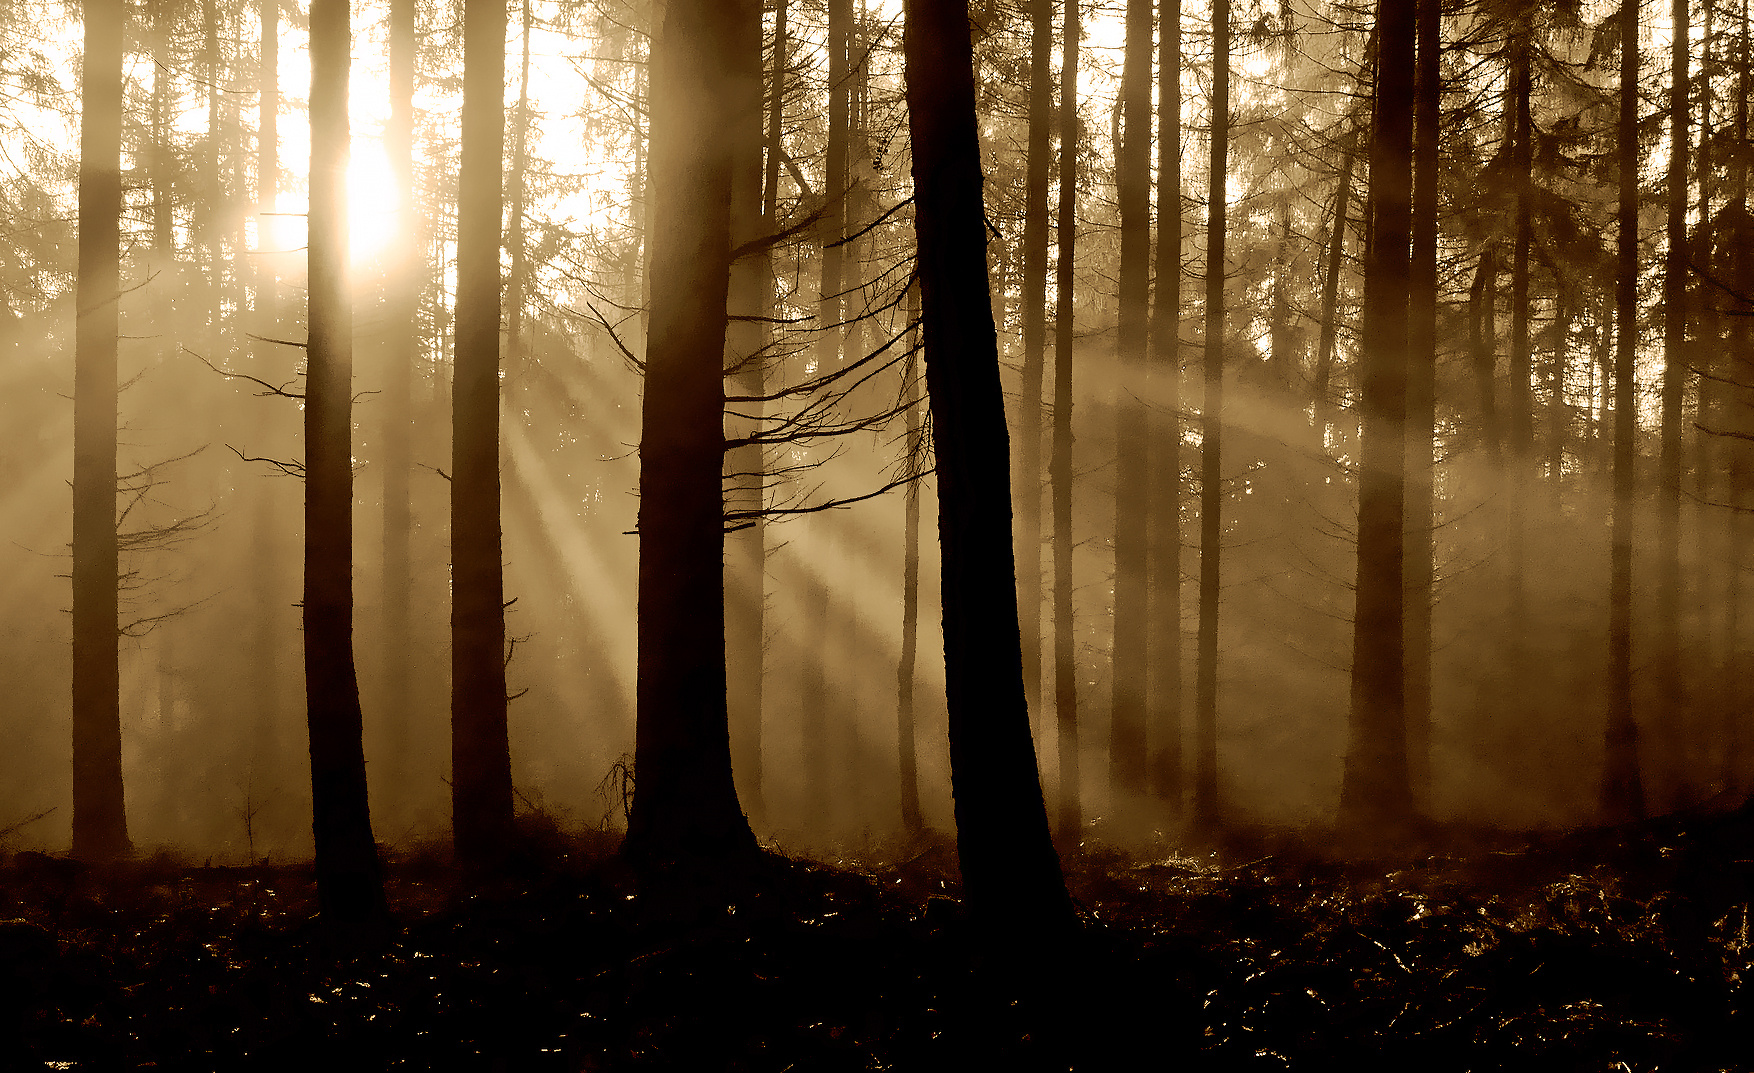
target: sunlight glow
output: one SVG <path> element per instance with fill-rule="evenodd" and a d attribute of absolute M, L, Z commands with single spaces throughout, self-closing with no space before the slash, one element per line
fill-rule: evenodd
<path fill-rule="evenodd" d="M 349 255 L 356 265 L 369 261 L 386 248 L 396 233 L 396 219 L 399 209 L 394 176 L 381 142 L 376 140 L 354 139 L 348 170 Z"/>

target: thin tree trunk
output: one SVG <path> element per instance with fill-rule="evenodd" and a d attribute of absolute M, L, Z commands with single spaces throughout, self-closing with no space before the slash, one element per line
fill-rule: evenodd
<path fill-rule="evenodd" d="M 1066 0 L 1064 16 L 1060 98 L 1059 178 L 1053 424 L 1050 464 L 1053 521 L 1055 693 L 1059 787 L 1059 804 L 1056 828 L 1060 842 L 1070 850 L 1076 848 L 1081 838 L 1081 769 L 1077 701 L 1076 638 L 1074 634 L 1072 499 L 1072 381 L 1075 314 L 1075 267 L 1078 167 L 1077 146 L 1079 125 L 1077 89 L 1081 22 L 1077 0 Z"/>
<path fill-rule="evenodd" d="M 927 381 L 939 487 L 946 678 L 952 784 L 963 886 L 970 911 L 994 936 L 1008 936 L 1019 926 L 1038 936 L 1069 932 L 1077 924 L 1049 832 L 1035 760 L 1022 677 L 1011 540 L 1008 451 L 995 329 L 988 317 L 985 221 L 966 0 L 909 0 L 905 9 L 905 76 L 911 137 Z"/>
<path fill-rule="evenodd" d="M 1314 400 L 1313 425 L 1318 447 L 1325 443 L 1334 408 L 1331 385 L 1338 321 L 1338 295 L 1356 155 L 1357 134 L 1348 133 L 1335 198 L 1334 215 L 1327 246 L 1322 295 L 1320 325 L 1312 388 Z"/>
<path fill-rule="evenodd" d="M 75 422 L 72 563 L 72 753 L 73 785 L 72 854 L 83 860 L 105 862 L 131 853 L 124 802 L 120 731 L 117 512 L 117 354 L 119 330 L 119 218 L 122 206 L 120 154 L 123 99 L 123 47 L 126 11 L 120 0 L 85 0 L 82 67 L 75 350 Z"/>
<path fill-rule="evenodd" d="M 1525 580 L 1526 562 L 1527 499 L 1534 460 L 1533 442 L 1532 351 L 1530 336 L 1531 249 L 1533 242 L 1533 129 L 1531 112 L 1533 40 L 1529 14 L 1519 15 L 1511 40 L 1511 82 L 1509 102 L 1513 177 L 1516 204 L 1511 275 L 1511 315 L 1507 401 L 1509 409 L 1510 465 L 1508 482 L 1507 557 L 1505 572 L 1507 609 L 1501 629 L 1510 682 L 1518 684 L 1526 680 L 1523 624 L 1527 616 Z M 1503 699 L 1514 721 L 1528 719 L 1522 690 L 1514 688 Z"/>
<path fill-rule="evenodd" d="M 1018 599 L 1022 634 L 1025 687 L 1037 741 L 1041 722 L 1041 607 L 1042 603 L 1041 534 L 1042 403 L 1046 338 L 1046 300 L 1048 245 L 1048 197 L 1053 99 L 1051 71 L 1053 0 L 1031 0 L 1031 42 L 1028 141 L 1021 291 L 1022 355 L 1019 419 L 1017 426 L 1018 462 L 1016 541 L 1018 564 Z"/>
<path fill-rule="evenodd" d="M 751 818 L 759 818 L 763 808 L 762 703 L 765 579 L 764 527 L 758 521 L 766 484 L 761 444 L 749 443 L 726 452 L 727 507 L 751 514 L 751 522 L 728 537 L 726 580 L 728 702 L 734 768 L 739 796 Z M 748 4 L 738 8 L 746 15 L 729 47 L 736 65 L 733 104 L 735 153 L 731 183 L 731 240 L 734 247 L 759 238 L 764 229 L 773 230 L 771 215 L 764 217 L 763 164 L 764 113 L 762 29 L 760 7 Z M 750 254 L 732 263 L 728 298 L 731 318 L 727 330 L 726 366 L 736 394 L 753 400 L 763 394 L 765 321 L 772 304 L 771 261 L 764 255 Z M 727 431 L 733 440 L 748 439 L 761 430 L 760 403 L 740 400 L 729 407 Z"/>
<path fill-rule="evenodd" d="M 385 149 L 396 190 L 397 224 L 386 254 L 383 353 L 385 363 L 382 408 L 383 523 L 382 542 L 383 660 L 382 705 L 388 755 L 383 761 L 389 787 L 402 792 L 409 790 L 412 698 L 411 655 L 415 643 L 411 635 L 412 578 L 411 547 L 413 520 L 411 496 L 412 458 L 412 383 L 417 327 L 417 266 L 413 160 L 416 0 L 391 0 L 389 11 L 389 118 L 385 132 Z"/>
<path fill-rule="evenodd" d="M 1434 480 L 1435 376 L 1438 286 L 1438 144 L 1440 96 L 1441 0 L 1419 0 L 1417 9 L 1411 267 L 1408 310 L 1407 451 L 1404 600 L 1405 616 L 1404 668 L 1408 766 L 1414 808 L 1429 810 L 1430 780 L 1432 600 L 1435 509 Z"/>
<path fill-rule="evenodd" d="M 1659 750 L 1670 806 L 1681 806 L 1690 796 L 1685 737 L 1685 697 L 1681 663 L 1680 620 L 1681 578 L 1680 570 L 1681 428 L 1685 382 L 1690 359 L 1686 351 L 1688 261 L 1687 244 L 1689 117 L 1689 10 L 1687 0 L 1672 0 L 1667 242 L 1664 275 L 1664 367 L 1661 391 L 1661 426 L 1658 471 L 1657 543 L 1659 550 L 1654 637 L 1658 719 L 1663 739 Z"/>
<path fill-rule="evenodd" d="M 1361 347 L 1361 467 L 1359 477 L 1358 555 L 1350 720 L 1340 805 L 1342 823 L 1357 830 L 1375 830 L 1407 822 L 1413 809 L 1407 764 L 1404 677 L 1404 505 L 1413 114 L 1416 24 L 1415 0 L 1379 0 L 1377 22 L 1378 62 L 1370 162 L 1372 218 L 1367 254 Z"/>
<path fill-rule="evenodd" d="M 1115 559 L 1111 712 L 1109 753 L 1111 785 L 1118 811 L 1126 810 L 1147 790 L 1148 762 L 1146 735 L 1147 538 L 1149 497 L 1136 493 L 1147 484 L 1150 467 L 1146 410 L 1139 396 L 1148 370 L 1150 235 L 1150 184 L 1152 12 L 1150 0 L 1127 0 L 1124 56 L 1120 95 L 1121 125 L 1117 149 L 1116 180 L 1120 225 L 1120 249 L 1115 403 L 1117 424 L 1116 442 Z"/>
<path fill-rule="evenodd" d="M 1192 812 L 1196 827 L 1213 829 L 1220 820 L 1217 767 L 1218 610 L 1222 535 L 1222 484 L 1221 451 L 1224 352 L 1226 325 L 1225 274 L 1227 211 L 1226 193 L 1229 126 L 1230 36 L 1228 0 L 1213 0 L 1213 60 L 1207 238 L 1204 376 L 1204 399 L 1202 403 L 1200 589 L 1197 665 L 1194 775 Z"/>
<path fill-rule="evenodd" d="M 1638 146 L 1637 142 L 1638 0 L 1624 0 L 1621 15 L 1620 103 L 1617 130 L 1619 154 L 1617 283 L 1616 290 L 1617 349 L 1615 366 L 1614 501 L 1611 535 L 1608 652 L 1608 709 L 1606 714 L 1604 767 L 1600 806 L 1602 820 L 1613 823 L 1643 818 L 1645 810 L 1632 697 L 1631 587 L 1635 464 L 1635 366 L 1637 355 Z"/>
<path fill-rule="evenodd" d="M 740 63 L 730 52 L 754 0 L 669 0 L 652 53 L 651 131 L 652 269 L 667 285 L 654 290 L 642 412 L 639 526 L 640 538 L 635 793 L 624 852 L 650 866 L 683 859 L 742 857 L 755 852 L 755 840 L 736 797 L 731 760 L 726 693 L 723 542 L 724 344 L 730 265 L 730 207 L 735 139 L 734 88 Z"/>
<path fill-rule="evenodd" d="M 311 86 L 310 99 L 311 152 L 308 263 L 309 295 L 305 427 L 305 568 L 303 616 L 318 898 L 324 921 L 342 927 L 378 924 L 386 914 L 379 864 L 372 835 L 362 736 L 362 716 L 352 642 L 352 318 L 348 267 L 347 170 L 349 127 L 347 108 L 350 59 L 350 16 L 348 0 L 312 0 L 310 19 Z"/>
<path fill-rule="evenodd" d="M 1149 603 L 1147 711 L 1152 793 L 1159 802 L 1179 811 L 1183 794 L 1180 498 L 1181 258 L 1183 220 L 1181 178 L 1181 0 L 1159 0 L 1158 122 L 1156 287 L 1150 322 L 1152 400 L 1163 412 L 1152 424 L 1150 454 L 1156 472 L 1150 483 L 1151 513 L 1148 573 Z"/>
<path fill-rule="evenodd" d="M 907 484 L 905 495 L 903 557 L 903 609 L 901 649 L 897 672 L 898 688 L 898 740 L 901 818 L 907 834 L 918 835 L 925 829 L 920 804 L 917 773 L 915 711 L 920 526 L 919 480 Z M 924 459 L 924 444 L 918 404 L 913 400 L 920 387 L 918 372 L 919 321 L 918 288 L 911 288 L 908 314 L 910 342 L 903 370 L 903 396 L 908 400 L 905 411 L 906 449 L 911 460 Z"/>

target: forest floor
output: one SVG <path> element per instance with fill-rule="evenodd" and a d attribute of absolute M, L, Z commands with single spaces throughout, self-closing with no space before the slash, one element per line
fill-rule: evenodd
<path fill-rule="evenodd" d="M 101 872 L 28 852 L 0 861 L 0 1069 L 214 1069 L 793 1070 L 1082 1068 L 1536 1070 L 1754 1069 L 1754 947 L 1749 928 L 1754 819 L 1747 809 L 1612 829 L 1531 836 L 1441 831 L 1446 849 L 1346 857 L 1314 850 L 1308 833 L 1234 833 L 1197 855 L 1142 859 L 1092 849 L 1066 863 L 1085 926 L 1072 948 L 1049 955 L 1031 934 L 980 942 L 957 903 L 953 846 L 929 839 L 895 851 L 889 860 L 824 864 L 772 858 L 758 879 L 674 899 L 637 891 L 606 836 L 548 837 L 512 882 L 468 886 L 435 854 L 391 859 L 387 879 L 396 930 L 373 945 L 339 945 L 317 926 L 309 867 L 202 868 L 160 857 Z"/>

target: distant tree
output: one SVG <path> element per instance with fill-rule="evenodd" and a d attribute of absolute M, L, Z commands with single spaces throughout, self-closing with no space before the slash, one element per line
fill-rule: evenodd
<path fill-rule="evenodd" d="M 1361 343 L 1361 467 L 1359 477 L 1358 552 L 1350 720 L 1340 806 L 1343 823 L 1361 830 L 1406 823 L 1412 811 L 1405 741 L 1403 543 L 1409 276 L 1416 21 L 1416 0 L 1379 0 L 1376 26 L 1378 50 L 1370 158 L 1370 236 L 1366 251 L 1364 312 Z"/>
<path fill-rule="evenodd" d="M 732 53 L 754 0 L 670 0 L 652 50 L 650 168 L 652 274 L 665 284 L 653 290 L 646 360 L 640 453 L 636 779 L 625 852 L 638 862 L 734 857 L 755 852 L 754 838 L 738 802 L 732 776 L 726 694 L 723 540 L 724 352 L 730 265 L 730 200 L 738 118 L 734 88 L 742 64 Z"/>
<path fill-rule="evenodd" d="M 1157 211 L 1156 283 L 1150 320 L 1152 402 L 1161 411 L 1150 431 L 1151 495 L 1148 577 L 1149 601 L 1147 715 L 1153 797 L 1177 811 L 1183 794 L 1181 595 L 1181 422 L 1180 418 L 1182 254 L 1183 212 L 1181 178 L 1181 0 L 1159 0 Z"/>
<path fill-rule="evenodd" d="M 451 488 L 452 593 L 452 764 L 453 829 L 458 859 L 467 866 L 485 867 L 504 854 L 513 827 L 513 797 L 508 738 L 499 448 L 501 309 L 501 222 L 503 205 L 505 0 L 467 0 L 464 13 L 465 61 L 459 201 L 457 306 L 453 382 L 453 470 Z"/>
<path fill-rule="evenodd" d="M 349 139 L 348 99 L 351 38 L 349 0 L 313 0 L 310 15 L 311 62 L 308 281 L 309 292 L 305 426 L 305 524 L 303 620 L 318 900 L 324 921 L 341 927 L 372 926 L 386 916 L 380 868 L 371 827 L 362 734 L 363 721 L 352 641 L 352 318 L 348 264 L 347 167 Z"/>
<path fill-rule="evenodd" d="M 1042 411 L 1046 337 L 1046 300 L 1049 221 L 1048 202 L 1053 116 L 1052 80 L 1053 0 L 1030 0 L 1029 101 L 1021 295 L 1022 358 L 1017 442 L 1018 446 L 1016 542 L 1018 561 L 1018 593 L 1026 691 L 1034 723 L 1040 722 L 1042 573 L 1041 566 L 1041 486 Z"/>
<path fill-rule="evenodd" d="M 1077 700 L 1076 638 L 1074 633 L 1072 499 L 1072 429 L 1078 162 L 1078 64 L 1081 33 L 1078 2 L 1067 0 L 1064 11 L 1060 91 L 1059 180 L 1054 365 L 1053 424 L 1050 465 L 1053 523 L 1053 578 L 1055 693 L 1059 787 L 1059 804 L 1055 827 L 1060 842 L 1070 849 L 1078 845 L 1082 826 L 1080 752 Z"/>
<path fill-rule="evenodd" d="M 1123 67 L 1120 91 L 1120 140 L 1116 147 L 1116 185 L 1120 225 L 1120 249 L 1115 401 L 1117 419 L 1116 454 L 1114 625 L 1110 752 L 1110 776 L 1115 792 L 1137 798 L 1148 790 L 1146 710 L 1148 598 L 1147 579 L 1149 496 L 1127 491 L 1147 487 L 1150 470 L 1147 411 L 1140 394 L 1149 371 L 1147 347 L 1149 331 L 1151 88 L 1153 18 L 1151 0 L 1129 0 L 1126 11 Z"/>
<path fill-rule="evenodd" d="M 1214 0 L 1212 12 L 1213 44 L 1208 205 L 1206 225 L 1204 395 L 1201 411 L 1201 518 L 1194 775 L 1192 813 L 1195 824 L 1209 828 L 1219 821 L 1216 737 L 1218 677 L 1218 627 L 1223 504 L 1221 466 L 1226 300 L 1225 296 L 1228 154 L 1230 107 L 1230 10 L 1228 0 Z"/>
<path fill-rule="evenodd" d="M 73 788 L 72 853 L 81 860 L 108 861 L 131 852 L 124 801 L 120 730 L 117 507 L 117 360 L 120 283 L 119 219 L 122 206 L 121 135 L 123 105 L 123 44 L 127 15 L 122 0 L 85 0 L 79 179 L 77 313 L 75 335 L 73 588 Z"/>
<path fill-rule="evenodd" d="M 1655 668 L 1660 735 L 1657 753 L 1663 786 L 1673 806 L 1681 805 L 1694 775 L 1686 761 L 1684 708 L 1687 702 L 1683 680 L 1681 629 L 1682 578 L 1681 574 L 1682 412 L 1686 383 L 1695 359 L 1687 353 L 1690 265 L 1688 221 L 1690 206 L 1688 174 L 1690 93 L 1689 51 L 1693 48 L 1688 0 L 1671 0 L 1671 23 L 1666 248 L 1663 276 L 1664 356 L 1658 472 L 1657 544 L 1660 556 L 1656 581 Z"/>
<path fill-rule="evenodd" d="M 999 931 L 1013 925 L 1051 933 L 1070 929 L 1075 919 L 1049 832 L 1037 770 L 1023 683 L 1011 531 L 1007 436 L 985 257 L 986 235 L 967 0 L 909 0 L 905 8 L 904 51 L 928 394 L 939 486 L 946 680 L 952 786 L 964 891 L 972 915 Z"/>
<path fill-rule="evenodd" d="M 1639 151 L 1638 146 L 1638 0 L 1624 0 L 1620 17 L 1620 79 L 1617 133 L 1618 179 L 1618 245 L 1615 312 L 1617 337 L 1614 377 L 1613 483 L 1614 503 L 1611 533 L 1608 652 L 1608 688 L 1603 776 L 1599 812 L 1607 823 L 1643 818 L 1645 806 L 1632 697 L 1632 546 L 1636 456 L 1635 366 L 1637 358 L 1638 194 Z"/>

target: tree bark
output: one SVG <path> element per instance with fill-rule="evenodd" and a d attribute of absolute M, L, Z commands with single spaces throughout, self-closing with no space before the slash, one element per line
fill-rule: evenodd
<path fill-rule="evenodd" d="M 1359 831 L 1397 826 L 1411 818 L 1412 804 L 1407 765 L 1404 684 L 1404 497 L 1413 116 L 1416 22 L 1415 0 L 1379 0 L 1377 21 L 1378 61 L 1370 161 L 1372 217 L 1366 256 L 1364 310 L 1361 337 L 1361 468 L 1359 478 L 1358 555 L 1350 720 L 1340 806 L 1342 824 Z"/>
<path fill-rule="evenodd" d="M 1153 797 L 1172 810 L 1180 810 L 1183 791 L 1180 499 L 1181 257 L 1183 217 L 1181 179 L 1181 0 L 1159 0 L 1159 51 L 1156 284 L 1150 326 L 1152 400 L 1164 414 L 1152 423 L 1149 451 L 1154 473 L 1150 480 L 1151 511 L 1148 574 L 1149 604 L 1147 709 Z"/>
<path fill-rule="evenodd" d="M 1430 777 L 1432 600 L 1435 509 L 1434 480 L 1435 378 L 1438 284 L 1437 243 L 1438 236 L 1439 62 L 1441 46 L 1441 0 L 1418 0 L 1416 37 L 1415 108 L 1413 139 L 1413 190 L 1408 318 L 1407 443 L 1404 604 L 1406 614 L 1404 664 L 1408 767 L 1414 807 L 1422 811 L 1429 809 Z"/>
<path fill-rule="evenodd" d="M 1637 137 L 1638 57 L 1638 0 L 1624 0 L 1621 13 L 1620 97 L 1617 136 L 1619 153 L 1615 387 L 1614 442 L 1614 501 L 1611 534 L 1608 651 L 1608 703 L 1600 810 L 1604 822 L 1615 823 L 1643 818 L 1645 810 L 1632 697 L 1631 583 L 1635 470 L 1635 368 L 1637 353 L 1638 142 Z"/>
<path fill-rule="evenodd" d="M 1660 757 L 1669 804 L 1676 808 L 1686 802 L 1691 789 L 1685 742 L 1685 701 L 1680 635 L 1681 572 L 1680 568 L 1681 438 L 1683 399 L 1690 358 L 1686 351 L 1689 271 L 1687 245 L 1689 126 L 1689 9 L 1687 0 L 1672 0 L 1667 228 L 1667 247 L 1664 270 L 1664 363 L 1661 390 L 1661 428 L 1658 467 L 1657 542 L 1659 551 L 1654 635 L 1657 724 L 1661 729 Z"/>
<path fill-rule="evenodd" d="M 905 8 L 904 51 L 928 393 L 939 483 L 939 530 L 943 556 L 943 612 L 952 786 L 964 893 L 971 915 L 996 936 L 1023 926 L 1038 935 L 1070 932 L 1076 921 L 1049 833 L 1030 732 L 1022 674 L 1010 525 L 1009 458 L 995 331 L 990 314 L 972 57 L 966 0 L 909 0 Z"/>
<path fill-rule="evenodd" d="M 459 193 L 457 302 L 453 372 L 453 466 L 451 488 L 452 596 L 452 781 L 453 832 L 458 859 L 465 867 L 490 868 L 504 853 L 513 830 L 513 796 L 508 745 L 504 597 L 499 452 L 502 211 L 503 207 L 505 0 L 465 0 L 465 65 Z"/>
<path fill-rule="evenodd" d="M 1016 544 L 1018 563 L 1018 593 L 1026 691 L 1034 727 L 1039 728 L 1041 720 L 1041 607 L 1042 603 L 1041 530 L 1042 411 L 1046 337 L 1046 298 L 1048 246 L 1048 197 L 1053 99 L 1051 71 L 1053 0 L 1031 0 L 1030 86 L 1021 291 L 1022 363 L 1017 439 L 1018 464 Z"/>
<path fill-rule="evenodd" d="M 1059 178 L 1053 424 L 1050 465 L 1053 521 L 1055 693 L 1059 794 L 1056 830 L 1060 842 L 1069 849 L 1076 848 L 1081 838 L 1081 766 L 1077 702 L 1076 638 L 1074 632 L 1072 498 L 1072 383 L 1075 313 L 1078 158 L 1077 147 L 1079 125 L 1077 95 L 1080 37 L 1079 9 L 1076 0 L 1066 0 L 1064 16 L 1060 100 Z"/>
<path fill-rule="evenodd" d="M 724 346 L 730 266 L 730 211 L 735 122 L 732 104 L 739 62 L 730 52 L 753 0 L 670 0 L 652 50 L 650 175 L 652 271 L 667 284 L 653 291 L 642 416 L 639 528 L 636 780 L 625 853 L 641 863 L 748 856 L 757 846 L 737 798 L 732 774 L 726 694 L 723 541 Z"/>
<path fill-rule="evenodd" d="M 376 925 L 386 914 L 379 864 L 372 835 L 362 737 L 362 716 L 352 642 L 352 320 L 348 266 L 347 169 L 349 133 L 350 14 L 348 0 L 312 0 L 310 19 L 311 86 L 310 101 L 311 146 L 308 263 L 309 292 L 305 430 L 305 568 L 303 614 L 318 900 L 324 921 L 339 927 Z"/>
<path fill-rule="evenodd" d="M 119 218 L 122 206 L 121 147 L 125 6 L 118 0 L 85 0 L 81 100 L 81 132 L 78 189 L 78 273 L 76 292 L 72 578 L 72 751 L 73 789 L 72 854 L 83 861 L 107 862 L 131 853 L 124 801 L 120 730 L 117 511 L 117 354 L 119 331 Z"/>
<path fill-rule="evenodd" d="M 1230 72 L 1229 0 L 1214 0 L 1212 13 L 1213 57 L 1207 239 L 1204 386 L 1202 409 L 1201 476 L 1200 602 L 1197 651 L 1194 777 L 1192 815 L 1196 828 L 1210 829 L 1218 825 L 1220 808 L 1217 769 L 1218 610 L 1222 532 L 1222 484 L 1221 453 L 1224 359 L 1226 324 L 1225 278 Z"/>
<path fill-rule="evenodd" d="M 1120 90 L 1121 123 L 1116 165 L 1120 245 L 1115 404 L 1116 414 L 1115 557 L 1111 713 L 1109 751 L 1111 785 L 1119 812 L 1135 802 L 1148 788 L 1148 758 L 1146 741 L 1148 497 L 1137 492 L 1147 485 L 1150 466 L 1146 412 L 1140 395 L 1148 368 L 1150 236 L 1150 186 L 1152 10 L 1150 0 L 1127 0 L 1123 66 Z"/>

